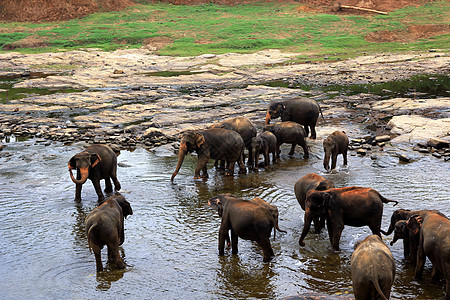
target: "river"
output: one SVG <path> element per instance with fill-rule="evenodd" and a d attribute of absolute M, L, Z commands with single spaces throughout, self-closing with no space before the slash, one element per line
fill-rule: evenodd
<path fill-rule="evenodd" d="M 402 164 L 394 157 L 386 155 L 376 160 L 351 154 L 348 167 L 343 167 L 339 156 L 337 173 L 325 173 L 323 169 L 321 138 L 311 143 L 311 158 L 304 161 L 299 148 L 293 158 L 287 157 L 288 147 L 283 148 L 281 162 L 264 170 L 225 178 L 210 165 L 210 178 L 206 180 L 192 180 L 197 157 L 187 157 L 174 183 L 169 180 L 177 161 L 176 154 L 164 147 L 150 151 L 140 148 L 133 151 L 122 151 L 119 157 L 118 178 L 122 186 L 121 192 L 131 204 L 134 212 L 125 222 L 125 241 L 121 248 L 126 266 L 125 270 L 115 270 L 106 265 L 105 271 L 96 273 L 94 255 L 89 252 L 83 220 L 97 204 L 97 196 L 90 181 L 83 186 L 81 204 L 74 203 L 75 185 L 70 181 L 66 162 L 83 147 L 79 144 L 65 145 L 56 141 L 49 145 L 33 139 L 21 141 L 12 138 L 0 154 L 0 238 L 2 246 L 0 250 L 0 299 L 124 299 L 279 299 L 294 295 L 330 295 L 346 298 L 352 295 L 350 261 L 354 243 L 370 234 L 369 228 L 345 227 L 340 243 L 341 250 L 336 253 L 332 251 L 326 230 L 319 235 L 310 233 L 305 240 L 306 248 L 299 248 L 298 241 L 303 224 L 303 211 L 298 204 L 293 191 L 294 182 L 304 175 L 314 172 L 334 181 L 337 187 L 354 185 L 374 188 L 387 198 L 399 201 L 399 205 L 384 204 L 382 228 L 387 230 L 392 212 L 396 209 L 437 209 L 450 216 L 449 165 L 431 156 L 424 156 L 408 164 Z M 279 226 L 288 233 L 277 233 L 276 240 L 270 239 L 276 256 L 270 263 L 262 263 L 262 251 L 255 243 L 239 239 L 239 255 L 231 255 L 231 249 L 226 249 L 225 256 L 219 257 L 217 248 L 220 219 L 216 212 L 207 205 L 208 199 L 225 191 L 247 200 L 258 196 L 278 207 L 280 214 Z M 418 283 L 413 280 L 413 266 L 403 259 L 403 247 L 400 241 L 391 247 L 395 260 L 397 272 L 391 295 L 393 299 L 435 299 L 444 297 L 444 285 L 431 283 L 431 262 L 427 262 L 422 282 Z M 392 235 L 382 238 L 387 245 L 392 239 Z M 101 253 L 105 264 L 106 249 Z M 317 134 L 323 138 L 323 128 Z"/>

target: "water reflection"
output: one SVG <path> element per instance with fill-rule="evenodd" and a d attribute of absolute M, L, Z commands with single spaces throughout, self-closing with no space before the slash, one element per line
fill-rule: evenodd
<path fill-rule="evenodd" d="M 96 273 L 96 280 L 98 284 L 96 288 L 99 291 L 106 291 L 110 289 L 112 285 L 112 283 L 117 281 L 123 278 L 124 274 L 126 271 L 126 269 L 110 269 L 109 263 L 107 263 L 105 269 L 105 271 L 99 272 Z M 122 258 L 124 258 L 125 254 L 122 248 L 120 248 Z"/>

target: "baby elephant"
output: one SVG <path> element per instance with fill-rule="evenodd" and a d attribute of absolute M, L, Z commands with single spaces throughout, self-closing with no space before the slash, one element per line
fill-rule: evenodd
<path fill-rule="evenodd" d="M 251 160 L 253 164 L 252 168 L 257 169 L 258 167 L 259 156 L 261 152 L 264 157 L 265 166 L 268 166 L 270 163 L 269 153 L 272 153 L 272 162 L 275 163 L 276 161 L 276 156 L 280 154 L 276 152 L 278 151 L 277 145 L 277 139 L 275 135 L 268 131 L 266 131 L 251 139 L 252 156 L 255 156 Z"/>
<path fill-rule="evenodd" d="M 409 258 L 412 262 L 415 267 L 416 263 L 417 253 L 419 242 L 419 235 L 408 229 L 407 224 L 407 220 L 401 220 L 395 223 L 394 235 L 393 240 L 389 243 L 392 247 L 396 241 L 403 238 L 404 250 L 404 257 Z"/>
<path fill-rule="evenodd" d="M 101 257 L 101 250 L 105 244 L 108 250 L 108 260 L 115 260 L 118 269 L 123 269 L 125 266 L 119 253 L 119 245 L 122 245 L 124 241 L 124 218 L 133 214 L 130 204 L 122 195 L 118 194 L 109 197 L 89 214 L 85 220 L 86 230 L 88 241 L 89 249 L 94 252 L 96 260 L 96 267 L 97 271 L 102 271 L 103 269 Z"/>
<path fill-rule="evenodd" d="M 342 154 L 344 161 L 344 166 L 348 165 L 347 164 L 347 154 L 349 142 L 347 135 L 344 131 L 335 131 L 330 135 L 323 141 L 324 153 L 325 151 L 323 163 L 324 167 L 328 171 L 330 171 L 329 161 L 331 155 L 331 170 L 336 168 L 338 154 Z"/>
<path fill-rule="evenodd" d="M 291 149 L 288 155 L 292 156 L 294 153 L 296 145 L 300 145 L 303 149 L 304 153 L 304 158 L 309 158 L 309 150 L 306 141 L 306 134 L 304 128 L 300 124 L 289 121 L 286 122 L 280 122 L 273 124 L 265 125 L 263 131 L 270 131 L 276 136 L 277 140 L 277 157 L 279 157 L 280 150 L 280 146 L 284 143 L 292 144 Z"/>
<path fill-rule="evenodd" d="M 225 242 L 229 232 L 231 229 L 231 238 L 232 254 L 238 254 L 238 237 L 247 240 L 256 241 L 263 250 L 264 262 L 269 262 L 274 253 L 270 243 L 270 235 L 275 222 L 271 212 L 266 208 L 259 204 L 246 200 L 238 199 L 230 194 L 221 194 L 207 201 L 209 205 L 217 210 L 222 219 L 219 231 L 219 255 L 223 256 L 224 252 Z"/>
<path fill-rule="evenodd" d="M 393 256 L 391 252 L 378 235 L 370 235 L 362 241 L 355 244 L 355 250 L 351 257 L 351 270 L 354 293 L 356 300 L 363 299 L 389 299 L 395 275 L 395 265 Z"/>

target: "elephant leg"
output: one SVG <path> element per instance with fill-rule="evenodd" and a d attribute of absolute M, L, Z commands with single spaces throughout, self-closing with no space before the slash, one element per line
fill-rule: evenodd
<path fill-rule="evenodd" d="M 310 125 L 311 131 L 311 139 L 316 139 L 316 134 L 315 125 Z M 305 129 L 306 135 L 307 136 L 308 134 Z M 304 127 L 307 128 L 307 126 Z"/>
<path fill-rule="evenodd" d="M 114 173 L 110 175 L 110 176 L 114 184 L 114 188 L 116 192 L 117 191 L 121 190 L 121 185 L 118 180 L 115 172 L 112 172 Z"/>
<path fill-rule="evenodd" d="M 107 247 L 107 254 L 108 262 L 110 262 L 114 261 L 114 254 L 111 248 L 109 247 Z"/>
<path fill-rule="evenodd" d="M 294 154 L 295 150 L 296 143 L 293 143 L 291 147 L 291 149 L 289 153 L 287 154 L 291 156 Z"/>
<path fill-rule="evenodd" d="M 96 261 L 96 271 L 98 272 L 103 271 L 103 267 L 101 257 L 101 248 L 94 244 L 91 247 L 93 252 L 94 252 L 95 257 Z"/>
<path fill-rule="evenodd" d="M 219 251 L 219 255 L 222 256 L 224 255 L 225 241 L 229 242 L 229 237 L 228 232 L 229 230 L 222 224 L 219 230 L 218 247 Z"/>
<path fill-rule="evenodd" d="M 244 157 L 243 155 L 239 158 L 238 163 L 239 169 L 238 173 L 241 174 L 246 174 L 247 172 L 247 171 L 244 161 Z M 234 170 L 233 171 L 234 173 Z"/>
<path fill-rule="evenodd" d="M 253 166 L 253 160 L 252 151 L 252 147 L 248 147 L 248 151 L 249 155 L 247 163 L 248 166 Z M 244 163 L 245 161 L 245 154 L 244 156 Z"/>
<path fill-rule="evenodd" d="M 344 150 L 343 155 L 344 166 L 347 166 L 348 163 L 347 158 L 347 150 L 348 149 Z"/>
<path fill-rule="evenodd" d="M 113 256 L 113 259 L 116 263 L 118 269 L 122 269 L 125 268 L 125 265 L 122 259 L 120 254 L 119 249 L 118 241 L 117 241 L 110 245 L 108 245 L 108 250 L 108 251 L 112 251 L 111 252 Z M 110 249 L 111 247 L 111 250 L 109 250 Z"/>
<path fill-rule="evenodd" d="M 231 240 L 232 254 L 237 254 L 238 252 L 238 236 L 231 228 Z"/>
<path fill-rule="evenodd" d="M 208 178 L 208 174 L 204 172 L 205 169 L 208 161 L 210 159 L 207 157 L 199 156 L 198 162 L 196 166 L 194 175 L 194 179 L 198 179 L 202 177 L 207 178 Z M 200 171 L 203 170 L 203 175 L 204 176 L 200 176 Z"/>
<path fill-rule="evenodd" d="M 263 262 L 269 262 L 274 254 L 273 250 L 270 243 L 270 239 L 267 237 L 265 237 L 263 238 L 257 242 L 259 244 L 263 251 Z"/>
<path fill-rule="evenodd" d="M 404 252 L 403 250 L 404 254 L 404 258 L 408 258 L 410 255 L 410 243 L 411 243 L 409 238 L 407 237 L 406 236 L 403 240 Z"/>
<path fill-rule="evenodd" d="M 265 166 L 269 166 L 270 164 L 269 150 L 268 148 L 264 150 L 264 154 L 263 154 L 264 156 Z"/>
<path fill-rule="evenodd" d="M 417 262 L 415 270 L 415 277 L 414 275 L 415 280 L 420 280 L 422 279 L 422 275 L 424 268 L 426 257 L 423 247 L 423 240 L 421 236 L 417 255 Z"/>
<path fill-rule="evenodd" d="M 305 138 L 308 137 L 309 133 L 309 129 L 308 125 L 304 125 L 303 127 L 305 132 Z"/>
<path fill-rule="evenodd" d="M 75 197 L 74 201 L 78 203 L 81 202 L 81 197 L 82 185 L 80 184 L 76 184 L 76 188 Z"/>
<path fill-rule="evenodd" d="M 331 241 L 332 247 L 335 251 L 339 251 L 339 244 L 342 232 L 344 228 L 343 220 L 338 220 L 340 221 L 335 221 L 332 227 L 332 237 Z"/>
<path fill-rule="evenodd" d="M 320 225 L 320 229 L 321 231 L 324 227 L 325 229 L 325 217 L 321 217 L 319 218 L 320 222 L 319 225 L 320 223 L 319 227 Z"/>
<path fill-rule="evenodd" d="M 105 179 L 105 187 L 104 191 L 107 195 L 112 193 L 112 186 L 111 181 L 109 177 L 108 177 L 106 178 Z"/>
<path fill-rule="evenodd" d="M 432 282 L 436 283 L 440 283 L 439 282 L 442 277 L 441 278 L 441 273 L 434 265 L 432 268 L 431 278 L 432 276 Z"/>
<path fill-rule="evenodd" d="M 336 169 L 337 161 L 337 153 L 333 153 L 332 155 L 331 162 L 331 170 L 332 170 Z"/>
<path fill-rule="evenodd" d="M 207 170 L 207 166 L 205 165 L 202 169 L 202 177 L 204 178 L 208 178 L 209 176 Z"/>
<path fill-rule="evenodd" d="M 301 144 L 301 146 L 304 152 L 304 158 L 308 158 L 309 156 L 309 151 L 308 147 L 305 142 Z"/>
<path fill-rule="evenodd" d="M 105 198 L 101 189 L 100 180 L 96 178 L 95 177 L 92 181 L 93 185 L 98 196 L 98 201 L 99 203 L 103 201 Z"/>

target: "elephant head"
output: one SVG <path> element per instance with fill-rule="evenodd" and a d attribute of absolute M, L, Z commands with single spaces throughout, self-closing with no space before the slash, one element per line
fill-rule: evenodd
<path fill-rule="evenodd" d="M 230 194 L 219 194 L 219 195 L 214 197 L 209 200 L 208 201 L 208 205 L 217 210 L 219 216 L 222 217 L 223 213 L 223 209 L 224 201 L 226 202 L 226 201 L 228 197 L 231 197 L 236 198 Z"/>
<path fill-rule="evenodd" d="M 408 222 L 405 220 L 399 220 L 395 225 L 394 233 L 394 237 L 393 239 L 390 243 L 391 247 L 398 239 L 404 239 L 408 237 L 409 235 L 409 230 L 406 223 Z"/>
<path fill-rule="evenodd" d="M 417 235 L 420 230 L 421 226 L 422 226 L 423 218 L 421 217 L 417 214 L 410 217 L 406 223 L 407 228 L 411 230 L 413 233 Z"/>
<path fill-rule="evenodd" d="M 285 109 L 285 105 L 283 103 L 279 102 L 278 102 L 270 105 L 268 110 L 267 111 L 265 122 L 266 125 L 269 124 L 272 118 L 277 118 L 281 116 Z"/>
<path fill-rule="evenodd" d="M 299 242 L 300 247 L 305 245 L 303 241 L 309 231 L 311 223 L 314 219 L 325 218 L 327 209 L 328 208 L 328 204 L 331 198 L 330 194 L 326 192 L 314 190 L 310 190 L 307 194 L 305 205 L 305 210 L 304 225 L 302 233 Z"/>
<path fill-rule="evenodd" d="M 116 194 L 118 195 L 113 196 L 119 205 L 121 207 L 124 218 L 125 218 L 130 215 L 133 215 L 133 212 L 130 203 L 120 194 Z"/>
<path fill-rule="evenodd" d="M 411 215 L 411 210 L 399 209 L 395 211 L 394 211 L 391 217 L 391 220 L 390 225 L 387 231 L 388 232 L 386 232 L 382 230 L 380 231 L 385 235 L 389 235 L 394 231 L 396 223 L 401 220 L 407 220 Z"/>
<path fill-rule="evenodd" d="M 180 143 L 178 163 L 176 169 L 173 174 L 171 178 L 171 182 L 178 173 L 184 160 L 185 155 L 189 152 L 197 151 L 202 148 L 205 144 L 205 139 L 203 135 L 199 133 L 191 131 L 184 133 Z"/>
<path fill-rule="evenodd" d="M 71 179 L 75 184 L 84 184 L 88 178 L 90 169 L 94 168 L 101 160 L 101 158 L 98 154 L 85 151 L 82 151 L 71 158 L 68 164 L 69 171 Z M 75 179 L 71 171 L 76 169 L 78 170 L 81 178 Z"/>

